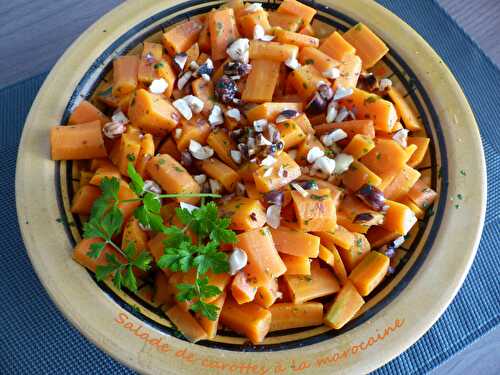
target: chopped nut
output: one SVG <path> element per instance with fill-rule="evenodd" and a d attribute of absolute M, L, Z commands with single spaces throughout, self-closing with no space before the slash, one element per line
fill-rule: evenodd
<path fill-rule="evenodd" d="M 266 213 L 266 223 L 270 226 L 275 229 L 279 227 L 280 225 L 281 206 L 279 205 L 271 205 L 267 208 Z"/>
<path fill-rule="evenodd" d="M 298 116 L 299 114 L 296 110 L 288 109 L 283 110 L 278 116 L 275 121 L 277 125 L 278 124 L 284 122 L 290 119 L 292 119 Z"/>
<path fill-rule="evenodd" d="M 233 160 L 236 164 L 240 164 L 242 160 L 242 156 L 240 151 L 236 150 L 231 150 L 230 153 L 230 155 Z"/>
<path fill-rule="evenodd" d="M 125 115 L 121 110 L 117 110 L 112 116 L 112 122 L 116 123 L 120 123 L 124 125 L 125 125 L 130 122 L 129 121 L 127 117 Z"/>
<path fill-rule="evenodd" d="M 228 110 L 227 110 L 225 114 L 226 116 L 231 118 L 239 122 L 241 121 L 241 115 L 240 111 L 236 108 L 232 108 Z"/>
<path fill-rule="evenodd" d="M 196 206 L 188 203 L 182 202 L 180 202 L 180 207 L 181 209 L 185 209 L 191 213 L 193 211 L 198 209 L 200 208 Z"/>
<path fill-rule="evenodd" d="M 312 167 L 314 170 L 318 170 L 326 174 L 327 175 L 331 175 L 335 171 L 336 165 L 336 161 L 326 156 L 321 156 L 321 157 L 315 160 L 314 163 Z"/>
<path fill-rule="evenodd" d="M 188 95 L 182 98 L 188 105 L 194 114 L 195 113 L 199 113 L 203 110 L 204 104 L 204 103 L 201 99 L 196 96 L 192 95 Z"/>
<path fill-rule="evenodd" d="M 193 178 L 199 185 L 203 185 L 207 180 L 207 176 L 204 174 L 200 174 L 198 175 L 194 175 Z"/>
<path fill-rule="evenodd" d="M 189 149 L 193 157 L 199 160 L 205 160 L 213 156 L 214 152 L 214 151 L 211 147 L 207 146 L 202 146 L 201 144 L 194 140 L 190 140 Z"/>
<path fill-rule="evenodd" d="M 180 71 L 183 71 L 185 65 L 187 61 L 188 57 L 186 52 L 182 52 L 177 54 L 174 56 L 174 63 L 176 64 Z"/>
<path fill-rule="evenodd" d="M 214 105 L 210 114 L 208 118 L 208 121 L 211 126 L 217 126 L 223 124 L 224 122 L 222 111 L 221 107 L 218 105 Z"/>
<path fill-rule="evenodd" d="M 253 126 L 256 132 L 263 132 L 267 125 L 268 125 L 268 121 L 265 119 L 258 119 L 260 120 L 256 120 L 253 122 Z"/>
<path fill-rule="evenodd" d="M 249 60 L 249 40 L 245 38 L 239 38 L 230 45 L 226 51 L 229 57 L 233 60 L 242 62 L 247 64 Z"/>
<path fill-rule="evenodd" d="M 186 101 L 182 98 L 175 100 L 172 104 L 181 114 L 185 119 L 189 120 L 193 117 L 192 111 L 190 107 Z"/>
<path fill-rule="evenodd" d="M 245 267 L 247 265 L 248 259 L 246 252 L 241 249 L 235 247 L 228 259 L 229 267 L 229 273 L 230 275 L 234 275 L 239 271 Z"/>
<path fill-rule="evenodd" d="M 191 78 L 193 73 L 190 71 L 188 71 L 181 75 L 177 82 L 177 86 L 179 90 L 182 90 Z"/>
<path fill-rule="evenodd" d="M 353 94 L 353 90 L 352 88 L 348 88 L 338 87 L 333 98 L 333 100 L 337 101 L 344 98 L 351 96 Z"/>
<path fill-rule="evenodd" d="M 331 132 L 327 134 L 321 136 L 321 141 L 325 146 L 329 147 L 333 145 L 334 143 L 339 141 L 348 137 L 347 133 L 342 129 L 336 129 Z"/>
<path fill-rule="evenodd" d="M 322 73 L 323 76 L 330 79 L 336 79 L 340 77 L 340 70 L 337 68 L 333 67 L 326 70 Z"/>
<path fill-rule="evenodd" d="M 217 180 L 213 179 L 209 179 L 209 183 L 210 189 L 213 194 L 220 194 L 222 191 L 222 186 Z"/>
<path fill-rule="evenodd" d="M 308 163 L 313 163 L 318 159 L 324 156 L 324 153 L 319 147 L 315 146 L 308 151 L 307 158 Z"/>
<path fill-rule="evenodd" d="M 336 162 L 335 169 L 335 174 L 341 174 L 348 170 L 350 165 L 353 161 L 353 157 L 351 155 L 343 153 L 339 153 L 335 158 L 335 164 Z"/>
<path fill-rule="evenodd" d="M 115 122 L 109 122 L 104 125 L 103 129 L 103 133 L 106 137 L 110 139 L 114 139 L 121 135 L 125 132 L 126 128 L 124 124 L 123 123 Z"/>
<path fill-rule="evenodd" d="M 337 111 L 338 105 L 338 103 L 332 100 L 328 105 L 327 109 L 326 122 L 329 123 L 333 123 L 336 118 L 338 114 L 338 109 Z"/>
<path fill-rule="evenodd" d="M 392 84 L 393 84 L 391 80 L 387 78 L 384 78 L 380 80 L 379 86 L 379 90 L 381 91 L 385 91 L 389 90 L 392 86 Z"/>
<path fill-rule="evenodd" d="M 145 180 L 144 183 L 144 190 L 145 192 L 149 192 L 154 194 L 158 194 L 158 195 L 162 193 L 162 189 L 161 188 L 155 181 L 149 180 Z"/>

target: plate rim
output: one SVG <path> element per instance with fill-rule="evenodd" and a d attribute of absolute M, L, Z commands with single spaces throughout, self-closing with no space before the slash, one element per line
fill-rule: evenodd
<path fill-rule="evenodd" d="M 79 48 L 85 40 L 98 33 L 98 28 L 110 21 L 121 13 L 129 13 L 138 8 L 133 1 L 127 1 L 112 10 L 102 17 L 87 29 L 67 50 L 61 57 L 51 71 L 39 91 L 26 120 L 19 148 L 16 169 L 16 204 L 22 236 L 30 258 L 39 279 L 60 311 L 85 337 L 119 361 L 137 370 L 144 370 L 136 361 L 125 355 L 120 355 L 108 348 L 88 331 L 80 325 L 64 306 L 59 296 L 54 291 L 51 278 L 41 272 L 41 265 L 37 257 L 36 248 L 27 232 L 32 228 L 26 224 L 24 219 L 30 216 L 23 204 L 23 176 L 27 176 L 26 163 L 29 154 L 22 153 L 28 134 L 36 123 L 34 119 L 44 100 L 43 96 L 52 84 L 52 79 L 56 78 L 66 63 L 65 58 Z M 478 247 L 484 223 L 486 204 L 486 167 L 483 148 L 480 139 L 479 129 L 471 109 L 458 83 L 447 66 L 442 62 L 442 66 L 446 72 L 447 84 L 454 86 L 457 96 L 468 117 L 467 122 L 474 124 L 472 146 L 480 151 L 480 169 L 479 174 L 482 181 L 480 198 L 479 217 L 472 239 L 472 248 L 467 252 L 468 256 L 458 279 L 454 284 L 454 288 L 440 301 L 438 311 L 431 320 L 426 323 L 420 323 L 419 333 L 406 340 L 406 345 L 400 346 L 399 350 L 392 350 L 391 355 L 385 355 L 378 360 L 373 360 L 375 367 L 368 367 L 372 370 L 386 363 L 400 354 L 419 339 L 435 322 L 449 305 L 462 285 L 472 263 Z M 425 48 L 427 53 L 441 61 L 441 59 L 428 43 L 412 28 L 401 19 L 385 8 L 374 2 L 369 3 L 364 0 L 356 0 L 355 3 L 377 8 L 379 12 L 403 25 L 415 38 L 419 39 L 419 44 Z M 340 7 L 337 0 L 326 0 L 322 2 Z M 156 2 L 166 5 L 173 5 L 171 0 Z M 151 15 L 144 11 L 144 19 Z M 148 4 L 152 5 L 153 0 L 147 0 Z M 353 16 L 359 19 L 359 14 Z"/>

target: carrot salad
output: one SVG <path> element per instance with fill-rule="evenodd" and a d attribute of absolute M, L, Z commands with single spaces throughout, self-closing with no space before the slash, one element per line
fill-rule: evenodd
<path fill-rule="evenodd" d="M 70 211 L 83 219 L 83 238 L 74 249 L 73 259 L 94 273 L 98 281 L 111 279 L 116 287 L 138 293 L 145 282 L 155 282 L 151 300 L 191 342 L 213 338 L 219 329 L 230 329 L 248 338 L 254 344 L 261 343 L 269 332 L 322 325 L 340 329 L 357 315 L 368 297 L 395 267 L 402 255 L 399 246 L 436 197 L 428 179 L 415 168 L 425 159 L 429 143 L 419 117 L 390 79 L 378 76 L 373 68 L 389 50 L 383 41 L 363 23 L 345 31 L 320 36 L 312 23 L 316 10 L 295 0 L 284 0 L 276 11 L 266 11 L 261 4 L 233 0 L 208 13 L 174 25 L 158 38 L 143 42 L 142 53 L 117 57 L 113 62 L 112 80 L 102 83 L 90 101 L 82 100 L 72 113 L 67 124 L 53 127 L 50 133 L 52 160 L 79 160 L 80 180 Z"/>

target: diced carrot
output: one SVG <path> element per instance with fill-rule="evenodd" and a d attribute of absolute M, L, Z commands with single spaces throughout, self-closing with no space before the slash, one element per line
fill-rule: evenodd
<path fill-rule="evenodd" d="M 128 202 L 122 202 L 118 204 L 118 208 L 122 211 L 124 222 L 128 220 L 135 210 L 141 203 L 139 200 L 133 201 L 128 201 L 129 200 L 133 200 L 138 198 L 136 194 L 132 191 L 128 184 L 122 180 L 120 182 L 120 188 L 118 192 L 118 199 L 121 201 L 126 201 Z"/>
<path fill-rule="evenodd" d="M 274 244 L 269 228 L 265 227 L 264 228 L 256 229 L 242 233 L 237 236 L 237 247 L 243 250 L 247 253 L 248 261 L 245 271 L 256 277 L 257 281 L 265 283 L 271 278 L 275 278 L 283 275 L 286 271 L 286 267 L 279 255 Z"/>
<path fill-rule="evenodd" d="M 294 119 L 279 123 L 277 127 L 280 133 L 281 139 L 284 143 L 284 151 L 294 147 L 303 142 L 306 136 L 302 128 L 298 125 Z"/>
<path fill-rule="evenodd" d="M 165 79 L 167 83 L 167 88 L 163 94 L 165 97 L 169 98 L 172 94 L 175 86 L 176 74 L 172 66 L 172 62 L 169 56 L 164 56 L 159 62 L 153 65 L 154 70 L 157 77 Z"/>
<path fill-rule="evenodd" d="M 254 28 L 258 25 L 263 28 L 266 33 L 270 30 L 271 26 L 269 23 L 268 16 L 267 12 L 263 10 L 260 10 L 255 12 L 246 14 L 237 21 L 239 23 L 240 29 L 242 33 L 246 38 L 253 39 Z"/>
<path fill-rule="evenodd" d="M 249 50 L 249 56 L 252 60 L 256 59 L 271 60 L 279 62 L 283 62 L 289 59 L 293 58 L 297 56 L 299 48 L 297 46 L 288 44 L 283 44 L 276 42 L 265 42 L 257 40 L 251 40 Z"/>
<path fill-rule="evenodd" d="M 177 146 L 172 137 L 168 137 L 163 143 L 160 147 L 157 152 L 160 154 L 168 154 L 175 159 L 175 160 L 180 161 L 181 157 L 181 154 L 178 149 Z"/>
<path fill-rule="evenodd" d="M 144 134 L 140 144 L 140 151 L 136 161 L 135 167 L 137 171 L 143 178 L 145 177 L 146 167 L 147 163 L 155 153 L 155 146 L 152 134 L 148 134 Z"/>
<path fill-rule="evenodd" d="M 337 225 L 336 229 L 329 231 L 317 232 L 313 234 L 319 236 L 322 244 L 330 249 L 332 249 L 336 245 L 348 249 L 354 246 L 355 240 L 355 235 L 340 225 Z"/>
<path fill-rule="evenodd" d="M 386 199 L 398 201 L 404 197 L 410 190 L 419 179 L 421 175 L 421 173 L 415 169 L 405 165 L 399 174 L 395 178 L 388 187 L 384 188 L 384 195 Z"/>
<path fill-rule="evenodd" d="M 398 233 L 391 231 L 385 229 L 380 226 L 372 226 L 367 233 L 367 238 L 373 248 L 378 248 L 394 240 L 400 236 Z"/>
<path fill-rule="evenodd" d="M 238 38 L 239 34 L 236 24 L 236 21 L 233 9 L 229 8 L 227 9 L 222 9 L 211 12 L 208 15 L 208 22 L 211 45 L 211 51 L 212 59 L 216 61 L 226 58 L 226 50 L 231 43 Z"/>
<path fill-rule="evenodd" d="M 178 125 L 181 116 L 168 100 L 156 95 L 150 93 L 144 89 L 140 89 L 136 91 L 129 110 L 129 117 L 133 124 L 139 127 L 146 132 L 150 133 L 153 135 L 164 135 Z"/>
<path fill-rule="evenodd" d="M 270 278 L 266 283 L 261 283 L 258 288 L 257 293 L 255 296 L 254 302 L 258 304 L 263 307 L 268 308 L 275 303 L 277 299 L 281 296 L 278 289 L 278 279 L 274 278 Z"/>
<path fill-rule="evenodd" d="M 139 82 L 150 83 L 157 77 L 154 65 L 161 61 L 163 53 L 163 47 L 160 43 L 144 42 L 144 45 L 138 69 L 138 78 Z"/>
<path fill-rule="evenodd" d="M 298 58 L 300 63 L 304 65 L 313 65 L 317 71 L 322 73 L 332 69 L 336 68 L 340 69 L 340 62 L 332 58 L 328 55 L 322 51 L 316 48 L 310 47 L 301 48 Z"/>
<path fill-rule="evenodd" d="M 247 183 L 254 183 L 254 179 L 253 174 L 259 169 L 259 165 L 257 163 L 253 162 L 244 162 L 238 169 L 238 173 L 243 181 Z"/>
<path fill-rule="evenodd" d="M 321 267 L 317 261 L 313 261 L 311 264 L 311 275 L 285 275 L 284 279 L 291 293 L 292 298 L 292 302 L 297 304 L 309 301 L 313 299 L 326 296 L 338 292 L 340 288 L 338 281 L 329 269 Z"/>
<path fill-rule="evenodd" d="M 266 213 L 262 205 L 259 200 L 242 197 L 234 197 L 220 206 L 220 212 L 223 217 L 228 217 L 231 219 L 230 228 L 234 230 L 248 230 L 260 228 L 266 224 Z"/>
<path fill-rule="evenodd" d="M 185 51 L 187 58 L 185 65 L 185 68 L 189 67 L 193 62 L 197 62 L 198 58 L 200 55 L 200 51 L 198 43 L 194 43 Z"/>
<path fill-rule="evenodd" d="M 122 248 L 127 248 L 128 244 L 133 242 L 137 250 L 136 255 L 139 255 L 140 252 L 147 250 L 148 246 L 148 236 L 146 232 L 140 227 L 138 219 L 132 216 L 127 222 L 124 227 L 122 234 Z"/>
<path fill-rule="evenodd" d="M 297 256 L 285 254 L 280 254 L 281 257 L 286 266 L 287 270 L 284 275 L 311 275 L 310 266 L 310 258 L 302 256 Z"/>
<path fill-rule="evenodd" d="M 104 144 L 104 140 L 102 134 L 100 121 L 96 121 L 84 124 L 67 126 L 55 126 L 51 128 L 50 136 L 51 150 L 51 156 L 52 160 L 76 160 L 100 158 L 108 155 Z"/>
<path fill-rule="evenodd" d="M 406 154 L 404 150 L 400 145 L 400 144 L 393 140 L 379 138 L 375 140 L 375 147 L 366 155 L 362 158 L 360 160 L 364 165 L 383 179 L 388 176 L 394 175 L 395 176 L 402 170 L 406 163 Z"/>
<path fill-rule="evenodd" d="M 359 233 L 353 233 L 355 237 L 354 244 L 349 248 L 345 248 L 339 247 L 338 251 L 346 268 L 348 272 L 352 271 L 371 250 L 370 244 L 364 235 Z"/>
<path fill-rule="evenodd" d="M 368 184 L 377 187 L 381 184 L 382 181 L 381 178 L 374 173 L 363 164 L 357 161 L 353 161 L 348 170 L 342 176 L 342 180 L 344 185 L 350 190 L 354 192 L 359 190 L 363 185 Z"/>
<path fill-rule="evenodd" d="M 201 77 L 192 81 L 191 86 L 192 86 L 193 94 L 204 102 L 204 106 L 202 112 L 207 117 L 213 108 L 214 102 L 214 86 L 213 81 L 206 81 Z"/>
<path fill-rule="evenodd" d="M 342 61 L 339 67 L 340 73 L 340 77 L 335 80 L 334 85 L 335 88 L 343 87 L 344 88 L 356 88 L 358 81 L 362 68 L 362 61 L 360 57 L 353 54 L 348 54 Z"/>
<path fill-rule="evenodd" d="M 408 137 L 407 139 L 408 145 L 413 145 L 417 146 L 417 150 L 413 153 L 408 161 L 408 165 L 411 167 L 415 167 L 419 165 L 423 160 L 428 149 L 430 141 L 430 138 L 424 137 Z"/>
<path fill-rule="evenodd" d="M 340 255 L 337 248 L 334 245 L 330 247 L 329 248 L 332 253 L 334 257 L 334 259 L 333 270 L 335 275 L 339 281 L 341 285 L 345 285 L 348 279 L 347 271 Z"/>
<path fill-rule="evenodd" d="M 323 150 L 325 149 L 324 145 L 315 136 L 311 134 L 308 134 L 305 139 L 299 146 L 297 150 L 297 154 L 295 159 L 298 164 L 303 165 L 309 164 L 307 162 L 307 155 L 310 149 L 314 148 L 312 147 L 317 147 Z"/>
<path fill-rule="evenodd" d="M 320 245 L 318 257 L 320 259 L 332 267 L 334 266 L 335 262 L 335 258 L 332 251 L 323 245 Z"/>
<path fill-rule="evenodd" d="M 266 173 L 267 169 L 263 166 L 256 170 L 253 174 L 254 180 L 256 187 L 259 192 L 266 192 L 279 189 L 286 185 L 300 176 L 301 172 L 299 166 L 286 152 L 282 152 L 276 159 L 276 161 L 272 167 L 273 171 L 268 177 Z M 281 177 L 278 173 L 281 168 L 284 172 Z"/>
<path fill-rule="evenodd" d="M 162 272 L 157 272 L 155 275 L 155 282 L 154 291 L 155 291 L 154 295 L 153 300 L 156 304 L 170 306 L 174 305 L 176 301 L 175 297 L 176 293 L 175 287 L 168 283 L 168 279 L 166 275 Z"/>
<path fill-rule="evenodd" d="M 422 209 L 428 209 L 437 197 L 437 193 L 432 189 L 420 178 L 413 186 L 408 193 L 408 197 L 419 207 Z"/>
<path fill-rule="evenodd" d="M 91 123 L 95 121 L 99 121 L 102 126 L 111 120 L 106 116 L 100 110 L 87 100 L 82 100 L 78 105 L 73 111 L 69 118 L 68 123 L 70 125 L 75 125 Z"/>
<path fill-rule="evenodd" d="M 365 25 L 359 22 L 358 24 L 350 28 L 343 36 L 350 44 L 356 48 L 356 52 L 361 58 L 363 62 L 363 69 L 368 69 L 374 66 L 389 50 L 385 43 Z"/>
<path fill-rule="evenodd" d="M 373 124 L 373 120 L 352 120 L 350 121 L 346 121 L 339 123 L 327 123 L 315 126 L 314 127 L 316 134 L 320 135 L 326 133 L 328 133 L 337 129 L 342 129 L 347 133 L 348 137 L 347 139 L 350 140 L 357 134 L 360 134 L 370 138 L 375 138 L 375 129 Z"/>
<path fill-rule="evenodd" d="M 400 235 L 406 235 L 413 226 L 417 221 L 415 214 L 412 210 L 403 204 L 394 201 L 386 200 L 385 202 L 389 207 L 386 213 L 384 222 L 382 225 L 383 228 L 387 230 L 396 232 Z"/>
<path fill-rule="evenodd" d="M 221 160 L 232 168 L 237 170 L 238 166 L 234 161 L 230 155 L 230 151 L 236 149 L 235 143 L 229 136 L 227 132 L 223 129 L 213 129 L 210 133 L 207 139 L 208 145 L 213 149 L 216 154 Z"/>
<path fill-rule="evenodd" d="M 231 284 L 231 294 L 235 301 L 240 305 L 246 303 L 253 301 L 257 292 L 257 286 L 256 281 L 249 280 L 246 275 L 244 271 L 239 271 L 235 276 Z"/>
<path fill-rule="evenodd" d="M 297 256 L 308 257 L 314 258 L 318 256 L 319 252 L 320 238 L 314 235 L 304 232 L 291 230 L 284 228 L 280 228 L 278 229 L 270 229 L 274 243 L 278 251 L 281 253 Z"/>
<path fill-rule="evenodd" d="M 382 281 L 386 274 L 389 266 L 390 261 L 388 257 L 385 255 L 375 251 L 371 251 L 352 271 L 349 278 L 362 296 L 368 296 L 378 285 Z"/>
<path fill-rule="evenodd" d="M 302 18 L 298 15 L 293 14 L 281 13 L 274 11 L 270 11 L 268 14 L 268 18 L 270 25 L 274 28 L 280 27 L 282 29 L 295 32 L 299 30 L 303 23 Z"/>
<path fill-rule="evenodd" d="M 89 215 L 92 207 L 96 199 L 101 195 L 101 191 L 98 187 L 91 185 L 82 185 L 78 190 L 73 198 L 71 208 L 71 212 L 75 214 L 84 215 Z"/>
<path fill-rule="evenodd" d="M 141 147 L 141 143 L 140 132 L 132 127 L 128 127 L 127 132 L 123 134 L 120 139 L 120 149 L 118 157 L 118 169 L 122 175 L 128 176 L 128 164 L 130 163 L 134 164 L 137 159 L 140 152 Z"/>
<path fill-rule="evenodd" d="M 170 320 L 185 337 L 190 341 L 194 343 L 198 341 L 207 339 L 208 337 L 207 333 L 193 316 L 188 312 L 178 305 L 174 305 L 174 306 L 165 311 L 165 313 Z"/>
<path fill-rule="evenodd" d="M 236 184 L 240 181 L 240 177 L 237 172 L 219 160 L 214 158 L 210 158 L 201 162 L 201 168 L 208 176 L 213 178 L 220 182 L 228 192 L 234 191 Z"/>
<path fill-rule="evenodd" d="M 246 112 L 246 116 L 249 122 L 251 123 L 256 120 L 261 119 L 265 119 L 271 122 L 275 120 L 278 115 L 285 110 L 294 110 L 298 112 L 302 112 L 302 103 L 292 102 L 279 102 L 281 103 L 273 102 L 266 102 L 255 107 Z"/>
<path fill-rule="evenodd" d="M 271 323 L 270 332 L 295 328 L 308 327 L 321 325 L 323 320 L 323 305 L 318 302 L 309 302 L 298 304 L 290 303 L 277 303 L 270 307 L 270 311 L 272 315 L 272 319 Z"/>
<path fill-rule="evenodd" d="M 162 35 L 162 42 L 168 53 L 172 56 L 179 53 L 184 52 L 194 43 L 195 43 L 203 27 L 202 21 L 193 18 L 192 20 L 186 21 L 176 25 Z"/>
<path fill-rule="evenodd" d="M 103 243 L 102 239 L 98 238 L 84 238 L 77 244 L 75 248 L 72 256 L 74 260 L 80 264 L 95 273 L 97 266 L 103 266 L 108 263 L 106 255 L 111 254 L 115 255 L 119 262 L 124 263 L 127 262 L 122 255 L 116 252 L 110 245 L 106 245 L 100 253 L 99 257 L 95 258 L 90 257 L 88 254 L 91 250 L 91 245 L 95 243 Z"/>
<path fill-rule="evenodd" d="M 304 101 L 309 99 L 316 91 L 319 82 L 322 81 L 324 82 L 327 81 L 316 68 L 312 65 L 303 65 L 297 69 L 293 70 L 289 75 L 287 81 L 295 90 L 297 93 Z"/>
<path fill-rule="evenodd" d="M 204 316 L 198 313 L 196 314 L 198 322 L 205 331 L 207 333 L 208 339 L 214 339 L 217 333 L 218 323 L 223 306 L 225 302 L 226 297 L 226 293 L 224 291 L 212 304 L 218 308 L 217 316 L 215 320 L 211 320 Z"/>
<path fill-rule="evenodd" d="M 226 302 L 224 303 L 220 317 L 220 322 L 225 326 L 249 338 L 252 343 L 257 344 L 263 341 L 270 328 L 272 316 L 269 310 L 262 307 L 255 303 L 250 303 L 239 305 L 231 298 L 227 297 Z"/>
<path fill-rule="evenodd" d="M 322 41 L 319 50 L 320 50 L 335 60 L 342 61 L 348 56 L 356 53 L 356 49 L 349 43 L 336 31 Z"/>
<path fill-rule="evenodd" d="M 181 118 L 182 130 L 180 138 L 176 138 L 177 147 L 181 152 L 186 150 L 189 146 L 191 140 L 196 141 L 201 144 L 205 144 L 209 135 L 211 131 L 210 125 L 204 117 L 198 114 L 187 120 L 185 118 Z"/>
<path fill-rule="evenodd" d="M 288 44 L 296 45 L 300 47 L 319 47 L 319 39 L 314 37 L 298 33 L 293 32 L 278 28 L 274 33 L 277 41 L 281 43 Z"/>
<path fill-rule="evenodd" d="M 353 158 L 358 159 L 365 155 L 369 152 L 375 147 L 375 143 L 371 138 L 361 134 L 356 134 L 351 140 L 348 145 L 344 148 L 343 152 L 349 154 L 353 156 Z"/>
<path fill-rule="evenodd" d="M 117 96 L 121 96 L 131 92 L 137 88 L 138 78 L 139 56 L 133 55 L 124 55 L 116 58 L 113 62 L 113 95 Z"/>
<path fill-rule="evenodd" d="M 409 207 L 415 214 L 417 218 L 421 220 L 425 217 L 425 210 L 416 205 L 407 195 L 399 200 L 399 202 Z"/>
<path fill-rule="evenodd" d="M 105 104 L 107 106 L 112 108 L 116 108 L 119 106 L 120 98 L 113 95 L 112 90 L 112 83 L 108 82 L 102 82 L 96 90 L 95 99 L 101 103 Z"/>
<path fill-rule="evenodd" d="M 422 125 L 415 110 L 410 105 L 403 96 L 398 89 L 393 87 L 387 92 L 390 98 L 394 104 L 398 113 L 407 129 L 411 131 L 418 131 L 423 129 Z"/>
<path fill-rule="evenodd" d="M 208 25 L 208 16 L 207 19 L 204 21 L 203 26 L 198 37 L 198 44 L 201 51 L 205 53 L 211 53 L 210 36 Z"/>
<path fill-rule="evenodd" d="M 280 63 L 279 61 L 254 59 L 251 61 L 252 67 L 242 94 L 242 100 L 246 102 L 254 102 L 258 103 L 262 102 L 271 101 L 278 81 Z"/>
<path fill-rule="evenodd" d="M 336 208 L 329 189 L 321 189 L 317 190 L 309 190 L 307 197 L 302 196 L 302 194 L 297 191 L 291 191 L 296 216 L 301 230 L 308 231 L 327 231 L 334 230 L 336 226 Z"/>
<path fill-rule="evenodd" d="M 147 163 L 146 169 L 151 176 L 166 192 L 171 194 L 192 193 L 199 193 L 201 189 L 197 182 L 190 175 L 185 168 L 168 154 L 162 154 L 154 157 Z M 196 198 L 177 198 L 177 200 L 193 204 L 197 203 L 200 199 L 195 197 Z"/>
<path fill-rule="evenodd" d="M 357 113 L 357 117 L 363 119 L 373 119 L 375 129 L 381 131 L 390 132 L 396 123 L 398 118 L 396 110 L 392 103 L 374 94 L 355 88 L 354 89 L 353 94 L 350 96 L 339 101 L 339 103 L 351 110 L 356 107 Z"/>
<path fill-rule="evenodd" d="M 300 127 L 305 134 L 314 134 L 315 131 L 310 122 L 307 115 L 304 112 L 293 119 L 296 124 Z"/>
<path fill-rule="evenodd" d="M 314 29 L 310 23 L 309 25 L 302 27 L 299 31 L 300 34 L 302 34 L 314 37 L 316 34 L 316 33 Z"/>
<path fill-rule="evenodd" d="M 348 281 L 342 288 L 331 306 L 328 310 L 325 316 L 324 321 L 325 324 L 335 329 L 340 329 L 353 318 L 363 305 L 364 301 L 362 297 L 356 289 L 352 282 Z"/>
<path fill-rule="evenodd" d="M 313 18 L 316 13 L 315 9 L 306 5 L 295 0 L 284 0 L 278 8 L 277 13 L 283 13 L 295 15 L 301 17 L 302 21 L 302 25 L 306 26 L 310 24 Z"/>
<path fill-rule="evenodd" d="M 122 179 L 120 173 L 118 169 L 115 165 L 111 164 L 105 164 L 99 167 L 98 167 L 94 174 L 89 182 L 92 185 L 99 186 L 104 177 L 112 178 L 114 177 L 118 179 Z"/>

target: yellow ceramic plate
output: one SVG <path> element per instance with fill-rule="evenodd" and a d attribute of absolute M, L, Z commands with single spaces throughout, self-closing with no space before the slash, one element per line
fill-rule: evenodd
<path fill-rule="evenodd" d="M 486 197 L 485 165 L 478 129 L 468 104 L 456 81 L 439 57 L 416 32 L 394 15 L 370 0 L 325 0 L 316 3 L 318 13 L 316 26 L 319 32 L 335 28 L 343 31 L 359 21 L 364 22 L 386 41 L 392 51 L 375 68 L 377 75 L 389 77 L 404 91 L 407 101 L 417 109 L 431 142 L 429 157 L 419 168 L 422 174 L 427 174 L 440 196 L 433 209 L 434 213 L 421 220 L 399 252 L 395 275 L 388 278 L 370 297 L 358 317 L 338 332 L 324 327 L 293 330 L 271 334 L 261 346 L 248 346 L 241 337 L 225 331 L 213 340 L 193 345 L 180 338 L 158 307 L 148 301 L 152 286 L 143 284 L 138 295 L 116 291 L 111 284 L 98 284 L 91 274 L 71 259 L 72 247 L 80 237 L 81 220 L 69 213 L 68 204 L 78 184 L 78 163 L 54 162 L 49 159 L 49 128 L 66 122 L 69 114 L 82 97 L 90 98 L 109 71 L 113 57 L 139 48 L 142 40 L 157 40 L 162 29 L 188 17 L 205 12 L 221 3 L 206 1 L 141 0 L 125 3 L 106 15 L 82 35 L 62 57 L 46 80 L 37 97 L 26 122 L 19 152 L 16 186 L 18 216 L 24 240 L 36 272 L 52 298 L 65 315 L 84 335 L 121 362 L 142 372 L 172 374 L 231 373 L 272 374 L 302 372 L 307 373 L 366 373 L 386 363 L 405 350 L 422 336 L 445 310 L 464 280 L 475 254 L 483 223 Z M 452 197 L 463 195 L 459 210 L 455 209 Z M 277 7 L 277 3 L 267 3 L 266 7 Z"/>

